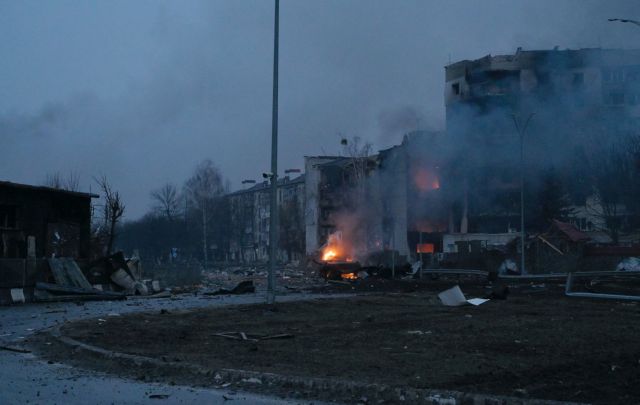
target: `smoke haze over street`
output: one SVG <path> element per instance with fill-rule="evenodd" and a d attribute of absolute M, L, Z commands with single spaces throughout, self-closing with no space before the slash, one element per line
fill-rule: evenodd
<path fill-rule="evenodd" d="M 2 179 L 40 185 L 48 172 L 80 172 L 81 189 L 89 191 L 93 176 L 106 175 L 121 192 L 128 208 L 127 219 L 136 219 L 150 207 L 149 192 L 168 181 L 181 184 L 200 161 L 210 157 L 236 190 L 243 179 L 261 180 L 260 174 L 268 168 L 271 133 L 271 104 L 273 3 L 262 1 L 190 1 L 34 2 L 0 1 L 0 137 L 4 154 L 0 167 Z M 414 129 L 444 129 L 443 84 L 444 64 L 522 49 L 580 48 L 634 48 L 640 43 L 640 30 L 628 24 L 612 24 L 607 18 L 640 18 L 640 4 L 636 1 L 485 1 L 481 2 L 403 1 L 281 1 L 280 62 L 280 169 L 302 168 L 304 155 L 339 154 L 341 136 L 362 136 L 380 149 L 399 142 L 403 134 Z"/>

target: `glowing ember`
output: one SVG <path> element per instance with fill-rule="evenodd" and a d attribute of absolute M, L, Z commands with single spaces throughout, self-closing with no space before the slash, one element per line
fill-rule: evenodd
<path fill-rule="evenodd" d="M 357 274 L 353 273 L 343 273 L 342 275 L 341 273 L 341 278 L 345 280 L 354 280 L 358 279 L 358 278 Z"/>

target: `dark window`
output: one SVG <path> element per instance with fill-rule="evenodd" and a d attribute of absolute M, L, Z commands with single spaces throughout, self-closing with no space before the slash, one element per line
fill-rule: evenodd
<path fill-rule="evenodd" d="M 628 104 L 631 105 L 636 105 L 640 104 L 640 94 L 636 93 L 632 93 L 628 95 Z"/>
<path fill-rule="evenodd" d="M 610 104 L 615 105 L 621 105 L 625 103 L 625 97 L 624 93 L 617 92 L 614 92 L 610 93 L 609 98 Z"/>
<path fill-rule="evenodd" d="M 17 210 L 16 206 L 8 205 L 0 205 L 0 228 L 16 229 L 17 225 L 17 216 L 16 214 Z"/>
<path fill-rule="evenodd" d="M 539 73 L 537 74 L 537 78 L 539 86 L 546 86 L 550 84 L 551 83 L 550 74 L 547 72 L 543 72 L 545 73 Z"/>
<path fill-rule="evenodd" d="M 572 84 L 575 86 L 580 86 L 584 84 L 584 73 L 580 73 L 582 72 L 578 73 L 574 73 L 573 76 Z"/>
<path fill-rule="evenodd" d="M 616 69 L 611 71 L 611 81 L 614 82 L 618 83 L 622 82 L 624 77 L 623 72 L 621 69 Z"/>
<path fill-rule="evenodd" d="M 455 83 L 451 85 L 452 89 L 452 90 L 455 95 L 459 95 L 460 93 L 460 85 L 459 83 Z"/>

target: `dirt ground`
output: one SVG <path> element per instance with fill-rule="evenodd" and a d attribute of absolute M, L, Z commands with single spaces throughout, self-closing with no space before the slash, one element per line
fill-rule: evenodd
<path fill-rule="evenodd" d="M 327 377 L 392 385 L 583 402 L 621 404 L 640 403 L 640 303 L 563 297 L 559 284 L 542 289 L 513 285 L 507 300 L 492 300 L 480 306 L 448 307 L 441 305 L 435 293 L 456 283 L 442 280 L 422 283 L 411 281 L 413 287 L 399 289 L 417 292 L 380 293 L 373 295 L 282 304 L 272 307 L 264 305 L 239 306 L 174 313 L 149 313 L 76 322 L 62 327 L 65 334 L 83 342 L 126 353 L 191 362 L 206 366 L 270 372 L 300 376 Z M 214 335 L 221 332 L 244 332 L 250 337 L 290 333 L 292 338 L 265 340 L 255 342 L 229 339 Z M 467 297 L 485 296 L 490 290 L 475 281 L 460 284 Z"/>

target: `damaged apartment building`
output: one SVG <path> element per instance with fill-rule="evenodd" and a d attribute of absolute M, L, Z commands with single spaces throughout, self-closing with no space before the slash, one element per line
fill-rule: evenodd
<path fill-rule="evenodd" d="M 404 136 L 402 143 L 369 156 L 352 157 L 346 156 L 317 156 L 305 157 L 306 180 L 305 185 L 305 207 L 306 253 L 313 256 L 328 241 L 331 235 L 338 235 L 349 259 L 363 260 L 365 256 L 384 251 L 395 251 L 406 259 L 419 252 L 434 253 L 438 239 L 428 235 L 442 233 L 447 227 L 446 207 L 444 206 L 440 186 L 441 149 L 443 133 L 422 131 L 417 131 Z"/>
<path fill-rule="evenodd" d="M 239 263 L 250 263 L 267 261 L 269 256 L 270 204 L 271 187 L 268 180 L 248 188 L 231 193 L 226 196 L 230 209 L 230 221 L 229 250 L 227 260 Z M 277 196 L 280 223 L 279 236 L 279 260 L 286 262 L 300 259 L 304 254 L 304 230 L 303 226 L 305 174 L 292 178 L 286 176 L 278 180 Z"/>
<path fill-rule="evenodd" d="M 595 49 L 526 51 L 519 48 L 514 55 L 486 56 L 476 60 L 465 60 L 445 66 L 445 98 L 447 135 L 452 146 L 450 168 L 458 186 L 452 188 L 452 218 L 444 251 L 457 252 L 456 242 L 479 240 L 478 246 L 496 243 L 515 238 L 520 228 L 520 172 L 522 168 L 526 195 L 525 206 L 528 214 L 539 201 L 532 197 L 544 187 L 546 173 L 553 172 L 564 178 L 571 205 L 566 220 L 585 231 L 606 232 L 605 209 L 586 180 L 591 166 L 597 166 L 601 145 L 615 144 L 629 134 L 637 134 L 640 127 L 640 50 Z M 614 211 L 623 224 L 626 213 L 624 205 L 617 204 Z M 530 214 L 526 225 L 529 230 L 549 225 L 535 222 Z"/>
<path fill-rule="evenodd" d="M 523 174 L 528 205 L 525 217 L 528 232 L 544 232 L 556 218 L 541 219 L 530 214 L 538 203 L 537 196 L 543 194 L 546 173 L 555 171 L 567 184 L 568 207 L 565 220 L 601 241 L 608 224 L 603 219 L 603 207 L 594 196 L 592 186 L 584 182 L 594 147 L 606 140 L 613 141 L 637 130 L 640 117 L 640 51 L 595 49 L 526 51 L 519 48 L 515 54 L 492 56 L 457 62 L 445 67 L 446 132 L 417 131 L 406 135 L 400 145 L 363 157 L 315 156 L 305 157 L 305 223 L 306 253 L 313 256 L 336 232 L 355 257 L 377 250 L 395 250 L 404 256 L 417 258 L 420 253 L 428 254 L 428 260 L 446 260 L 443 255 L 467 253 L 508 245 L 516 239 L 520 230 L 520 168 Z M 623 205 L 615 210 L 622 220 L 627 213 Z"/>

